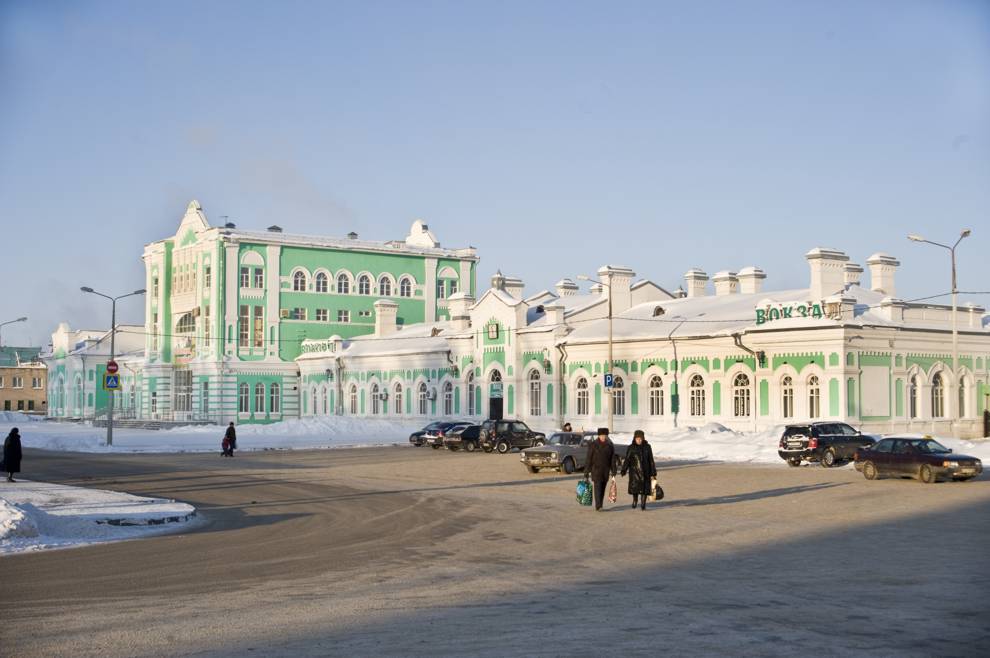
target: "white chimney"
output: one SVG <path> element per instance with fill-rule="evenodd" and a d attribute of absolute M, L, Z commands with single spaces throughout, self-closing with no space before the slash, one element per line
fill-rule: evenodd
<path fill-rule="evenodd" d="M 845 287 L 845 276 L 844 269 L 845 263 L 849 260 L 846 254 L 838 250 L 819 247 L 808 252 L 805 256 L 810 268 L 810 294 L 813 299 L 821 299 L 843 292 Z"/>
<path fill-rule="evenodd" d="M 375 336 L 387 336 L 397 331 L 397 316 L 398 304 L 390 300 L 381 299 L 376 301 L 373 305 L 375 309 Z"/>
<path fill-rule="evenodd" d="M 448 307 L 450 314 L 450 320 L 455 330 L 465 330 L 471 327 L 470 316 L 470 308 L 474 305 L 475 301 L 474 297 L 465 292 L 459 292 L 452 295 L 448 298 Z"/>
<path fill-rule="evenodd" d="M 904 311 L 907 305 L 904 301 L 887 296 L 881 301 L 880 308 L 880 312 L 883 317 L 889 321 L 898 322 L 903 322 L 904 318 Z"/>
<path fill-rule="evenodd" d="M 742 294 L 752 294 L 761 293 L 766 276 L 762 269 L 754 266 L 747 266 L 738 272 L 739 289 Z"/>
<path fill-rule="evenodd" d="M 523 297 L 524 284 L 522 280 L 516 277 L 504 277 L 504 290 L 513 297 L 517 299 L 522 299 Z"/>
<path fill-rule="evenodd" d="M 867 263 L 870 269 L 871 283 L 871 290 L 885 294 L 891 297 L 896 296 L 895 281 L 896 268 L 900 265 L 896 258 L 884 253 L 875 253 L 867 259 Z"/>
<path fill-rule="evenodd" d="M 716 296 L 721 296 L 738 293 L 739 281 L 736 273 L 729 271 L 721 271 L 712 276 Z"/>
<path fill-rule="evenodd" d="M 705 296 L 707 282 L 709 278 L 705 272 L 699 268 L 692 268 L 685 273 L 684 277 L 686 290 L 688 298 L 700 297 Z"/>
<path fill-rule="evenodd" d="M 604 294 L 611 297 L 613 313 L 620 313 L 631 307 L 631 285 L 635 272 L 627 267 L 606 265 L 597 270 L 599 280 L 606 284 Z"/>
<path fill-rule="evenodd" d="M 844 281 L 846 286 L 854 285 L 859 286 L 861 277 L 865 269 L 861 265 L 849 262 L 844 265 Z"/>
<path fill-rule="evenodd" d="M 555 285 L 555 287 L 558 297 L 563 297 L 576 295 L 579 289 L 578 285 L 570 279 L 565 278 L 558 281 Z"/>
<path fill-rule="evenodd" d="M 564 321 L 564 315 L 565 309 L 562 304 L 550 303 L 543 306 L 547 324 L 552 325 L 561 325 Z"/>

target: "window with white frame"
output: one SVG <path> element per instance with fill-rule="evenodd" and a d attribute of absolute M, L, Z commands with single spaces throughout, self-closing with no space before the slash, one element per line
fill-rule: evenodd
<path fill-rule="evenodd" d="M 733 417 L 747 417 L 751 415 L 751 401 L 750 380 L 748 376 L 743 373 L 738 373 L 733 380 Z"/>
<path fill-rule="evenodd" d="M 622 377 L 616 376 L 613 380 L 613 386 L 611 391 L 613 406 L 612 411 L 613 415 L 625 415 L 626 411 L 626 395 L 624 387 L 624 382 Z"/>
<path fill-rule="evenodd" d="M 652 416 L 659 416 L 664 414 L 664 394 L 662 378 L 658 375 L 654 375 L 650 378 L 648 387 L 649 401 L 649 414 Z"/>
<path fill-rule="evenodd" d="M 250 268 L 243 265 L 240 269 L 240 279 L 239 283 L 241 288 L 248 288 L 250 284 Z"/>
<path fill-rule="evenodd" d="M 582 377 L 577 380 L 576 385 L 576 411 L 578 416 L 585 416 L 589 415 L 589 387 L 588 380 Z"/>
<path fill-rule="evenodd" d="M 326 273 L 318 272 L 315 278 L 315 291 L 318 293 L 328 293 L 328 283 L 329 279 Z"/>
<path fill-rule="evenodd" d="M 449 279 L 449 292 L 451 296 L 457 293 L 459 288 L 457 279 Z"/>
<path fill-rule="evenodd" d="M 152 294 L 155 299 L 159 296 L 159 277 L 155 275 L 152 279 Z"/>
<path fill-rule="evenodd" d="M 358 295 L 371 295 L 371 279 L 366 275 L 361 275 L 358 279 Z"/>
<path fill-rule="evenodd" d="M 253 271 L 253 287 L 259 289 L 264 288 L 264 272 L 263 268 L 256 267 Z"/>
<path fill-rule="evenodd" d="M 393 398 L 393 413 L 396 415 L 400 415 L 403 413 L 402 408 L 402 402 L 403 388 L 400 383 L 396 383 L 394 387 Z"/>
<path fill-rule="evenodd" d="M 531 416 L 537 416 L 541 415 L 541 392 L 542 388 L 541 381 L 541 376 L 538 369 L 534 368 L 529 371 L 528 377 L 529 411 Z"/>
<path fill-rule="evenodd" d="M 245 382 L 241 382 L 238 387 L 238 409 L 239 413 L 249 413 L 249 385 Z"/>
<path fill-rule="evenodd" d="M 785 376 L 781 382 L 782 407 L 783 417 L 788 418 L 792 418 L 794 415 L 794 392 L 793 381 L 790 376 Z"/>
<path fill-rule="evenodd" d="M 255 384 L 254 395 L 254 414 L 264 414 L 265 410 L 265 388 L 264 384 L 259 382 Z"/>
<path fill-rule="evenodd" d="M 316 309 L 316 321 L 323 322 L 327 322 L 329 317 L 328 313 L 328 309 Z"/>
<path fill-rule="evenodd" d="M 813 419 L 821 417 L 821 393 L 820 380 L 816 375 L 812 375 L 807 379 L 808 393 L 808 416 Z"/>
<path fill-rule="evenodd" d="M 467 401 L 468 415 L 473 417 L 477 412 L 475 399 L 476 391 L 475 375 L 473 371 L 468 374 L 466 390 L 467 390 Z"/>
<path fill-rule="evenodd" d="M 264 323 L 263 306 L 254 306 L 253 311 L 253 347 L 258 348 L 264 348 Z"/>
<path fill-rule="evenodd" d="M 426 415 L 428 412 L 428 388 L 425 382 L 421 382 L 418 387 L 417 394 L 418 392 L 418 411 L 419 415 Z"/>
<path fill-rule="evenodd" d="M 249 306 L 245 305 L 241 305 L 239 308 L 238 333 L 238 343 L 239 347 L 248 347 L 249 335 Z"/>
<path fill-rule="evenodd" d="M 380 390 L 377 383 L 373 383 L 370 390 L 371 400 L 371 413 L 377 416 L 380 412 L 381 401 L 380 398 Z"/>
<path fill-rule="evenodd" d="M 275 414 L 280 413 L 281 397 L 280 383 L 271 383 L 269 390 L 269 405 L 270 413 Z"/>
<path fill-rule="evenodd" d="M 344 310 L 342 309 L 337 311 L 337 323 L 350 323 L 350 314 L 349 310 Z"/>
<path fill-rule="evenodd" d="M 943 418 L 945 415 L 945 396 L 943 376 L 939 373 L 936 373 L 932 380 L 931 400 L 932 414 L 932 418 Z"/>
<path fill-rule="evenodd" d="M 204 414 L 209 413 L 210 409 L 209 388 L 209 380 L 202 380 L 200 387 L 201 388 L 200 395 L 200 406 L 201 410 Z M 132 394 L 133 396 L 133 389 Z"/>
<path fill-rule="evenodd" d="M 292 283 L 293 281 L 293 291 L 299 292 L 306 291 L 307 286 L 306 273 L 298 271 L 293 274 Z"/>
<path fill-rule="evenodd" d="M 320 397 L 322 408 L 322 415 L 328 415 L 328 402 L 329 398 L 328 393 L 328 389 L 326 384 L 321 386 L 320 393 Z"/>
<path fill-rule="evenodd" d="M 339 294 L 349 294 L 350 290 L 350 279 L 346 273 L 341 273 L 337 275 L 336 284 L 336 292 Z"/>
<path fill-rule="evenodd" d="M 706 416 L 706 400 L 705 383 L 702 375 L 694 374 L 689 381 L 689 407 L 690 415 L 694 417 Z"/>
<path fill-rule="evenodd" d="M 33 377 L 32 380 L 32 388 L 37 389 L 41 389 L 42 387 L 42 381 L 40 377 Z"/>
<path fill-rule="evenodd" d="M 450 417 L 453 413 L 453 388 L 452 383 L 448 381 L 443 385 L 443 415 Z"/>
<path fill-rule="evenodd" d="M 437 299 L 446 299 L 446 280 L 442 279 L 438 279 L 436 288 L 437 292 L 436 293 Z"/>
<path fill-rule="evenodd" d="M 352 384 L 350 388 L 349 399 L 350 397 L 350 413 L 355 416 L 358 412 L 358 392 L 356 384 Z"/>
<path fill-rule="evenodd" d="M 291 309 L 289 315 L 289 319 L 294 320 L 300 320 L 305 321 L 307 318 L 307 313 L 305 308 L 296 307 Z"/>
<path fill-rule="evenodd" d="M 391 296 L 391 282 L 387 276 L 382 276 L 379 280 L 378 285 L 379 295 L 384 297 Z"/>
<path fill-rule="evenodd" d="M 211 266 L 207 264 L 204 267 L 204 288 L 207 289 L 211 288 L 212 283 Z"/>
<path fill-rule="evenodd" d="M 11 380 L 12 384 L 12 388 L 19 389 L 23 388 L 23 377 L 19 376 L 12 376 Z"/>
<path fill-rule="evenodd" d="M 966 416 L 966 383 L 964 379 L 960 379 L 958 385 L 958 417 L 962 418 Z"/>
<path fill-rule="evenodd" d="M 412 284 L 411 280 L 407 277 L 403 277 L 400 281 L 399 286 L 399 297 L 412 297 Z"/>
<path fill-rule="evenodd" d="M 916 419 L 920 417 L 919 410 L 920 388 L 916 374 L 909 379 L 908 389 L 909 411 L 909 418 Z"/>

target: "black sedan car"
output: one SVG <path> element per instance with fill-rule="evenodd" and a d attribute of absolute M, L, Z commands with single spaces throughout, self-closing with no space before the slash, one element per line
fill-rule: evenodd
<path fill-rule="evenodd" d="M 446 432 L 443 443 L 445 447 L 452 451 L 456 451 L 462 449 L 468 452 L 472 452 L 479 449 L 480 445 L 480 435 L 481 426 L 477 424 L 467 424 L 465 425 L 457 426 Z"/>
<path fill-rule="evenodd" d="M 427 435 L 435 432 L 448 423 L 441 421 L 434 421 L 422 429 L 409 435 L 409 442 L 413 445 L 418 447 L 426 444 L 426 439 Z"/>
<path fill-rule="evenodd" d="M 900 437 L 885 438 L 873 445 L 860 448 L 855 455 L 854 465 L 857 471 L 861 471 L 866 479 L 873 480 L 886 476 L 897 477 L 913 477 L 925 483 L 933 483 L 941 479 L 949 479 L 963 481 L 974 478 L 981 474 L 983 469 L 981 459 L 955 453 L 932 438 Z"/>
<path fill-rule="evenodd" d="M 425 444 L 435 449 L 439 449 L 445 446 L 447 437 L 451 432 L 463 430 L 471 425 L 470 422 L 458 421 L 444 423 L 436 429 L 428 431 L 424 436 Z"/>

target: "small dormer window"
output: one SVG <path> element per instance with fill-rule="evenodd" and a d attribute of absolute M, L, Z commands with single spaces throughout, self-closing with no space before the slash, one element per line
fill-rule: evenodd
<path fill-rule="evenodd" d="M 664 315 L 665 311 L 662 306 L 656 306 L 653 310 L 653 314 L 652 312 L 653 317 L 659 317 L 663 315 Z"/>

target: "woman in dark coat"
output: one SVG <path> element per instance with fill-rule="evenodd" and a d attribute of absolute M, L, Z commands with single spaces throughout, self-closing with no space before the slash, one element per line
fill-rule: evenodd
<path fill-rule="evenodd" d="M 621 473 L 624 477 L 628 472 L 628 493 L 633 496 L 632 509 L 636 508 L 637 504 L 641 504 L 641 509 L 645 511 L 647 498 L 650 493 L 651 479 L 657 475 L 656 467 L 651 446 L 646 440 L 643 430 L 635 430 L 633 442 L 628 448 Z M 638 501 L 641 495 L 641 503 Z"/>
<path fill-rule="evenodd" d="M 5 439 L 3 451 L 3 461 L 2 470 L 8 473 L 7 482 L 14 482 L 13 473 L 20 473 L 20 467 L 22 456 L 21 442 L 18 430 L 18 428 L 13 428 Z"/>

